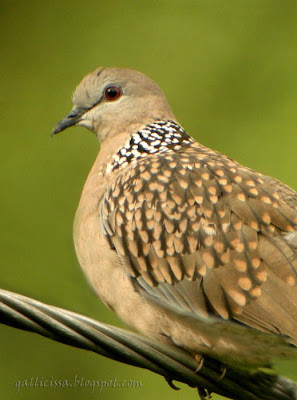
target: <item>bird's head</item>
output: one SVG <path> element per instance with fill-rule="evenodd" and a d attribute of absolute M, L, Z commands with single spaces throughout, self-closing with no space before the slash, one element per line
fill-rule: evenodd
<path fill-rule="evenodd" d="M 77 87 L 73 96 L 73 107 L 70 113 L 63 119 L 57 123 L 52 132 L 53 136 L 71 126 L 82 126 L 94 132 L 101 143 L 107 137 L 111 138 L 118 133 L 124 132 L 123 130 L 134 131 L 145 124 L 151 123 L 157 120 L 175 119 L 173 114 L 163 93 L 156 83 L 142 73 L 131 69 L 117 68 L 114 67 L 110 68 L 99 68 L 86 76 Z"/>

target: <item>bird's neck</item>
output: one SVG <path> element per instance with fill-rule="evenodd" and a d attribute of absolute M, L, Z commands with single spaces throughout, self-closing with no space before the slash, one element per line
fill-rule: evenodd
<path fill-rule="evenodd" d="M 89 207 L 92 208 L 90 201 L 91 196 L 88 197 L 88 193 L 92 193 L 96 192 L 96 199 L 100 198 L 104 192 L 108 184 L 110 172 L 116 175 L 121 173 L 123 169 L 127 167 L 141 158 L 173 151 L 177 151 L 196 142 L 190 137 L 178 123 L 172 120 L 158 120 L 154 122 L 140 127 L 131 132 L 121 132 L 110 140 L 103 142 L 96 160 L 90 172 L 82 194 L 82 202 L 84 197 L 88 198 Z M 93 206 L 96 208 L 97 200 Z"/>
<path fill-rule="evenodd" d="M 125 137 L 125 135 L 121 138 L 121 142 L 114 153 L 110 153 L 111 147 L 107 148 L 102 146 L 99 155 L 100 159 L 105 160 L 105 164 L 102 164 L 101 169 L 103 174 L 109 174 L 112 172 L 123 169 L 133 162 L 141 158 L 154 154 L 180 150 L 184 146 L 188 146 L 194 141 L 184 130 L 178 123 L 172 120 L 166 120 L 164 121 L 158 120 L 154 122 L 141 127 Z M 115 149 L 115 144 L 113 143 L 111 148 Z M 109 152 L 108 157 L 105 151 Z"/>

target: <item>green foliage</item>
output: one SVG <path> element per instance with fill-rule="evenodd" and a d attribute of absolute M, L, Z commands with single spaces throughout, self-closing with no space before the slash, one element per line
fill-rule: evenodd
<path fill-rule="evenodd" d="M 80 128 L 72 129 L 51 139 L 50 132 L 53 125 L 71 109 L 70 96 L 75 86 L 85 74 L 100 65 L 126 66 L 141 70 L 157 81 L 166 94 L 178 119 L 187 131 L 204 144 L 221 151 L 244 164 L 267 174 L 272 175 L 297 188 L 296 158 L 297 60 L 296 44 L 297 30 L 297 1 L 237 0 L 193 0 L 127 1 L 77 0 L 27 1 L 8 0 L 1 3 L 0 25 L 1 41 L 0 110 L 1 208 L 1 287 L 34 297 L 43 301 L 80 312 L 103 321 L 120 325 L 117 317 L 105 308 L 92 292 L 79 269 L 72 243 L 72 222 L 83 184 L 99 147 L 93 135 Z M 88 388 L 25 388 L 16 393 L 15 382 L 33 377 L 61 379 L 72 379 L 75 375 L 90 380 L 134 379 L 142 382 L 143 388 L 104 388 L 99 396 L 104 399 L 148 399 L 155 396 L 169 399 L 197 398 L 196 392 L 185 387 L 179 392 L 173 392 L 162 379 L 148 372 L 125 366 L 84 351 L 70 348 L 30 334 L 0 326 L 1 350 L 0 376 L 2 397 L 9 399 L 54 399 L 58 400 L 96 398 Z M 278 363 L 279 371 L 296 380 L 296 361 Z"/>

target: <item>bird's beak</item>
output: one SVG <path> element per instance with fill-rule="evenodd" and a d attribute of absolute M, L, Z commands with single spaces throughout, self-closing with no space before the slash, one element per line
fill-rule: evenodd
<path fill-rule="evenodd" d="M 52 136 L 68 128 L 68 127 L 76 125 L 80 120 L 82 116 L 87 110 L 86 108 L 80 107 L 76 107 L 72 109 L 72 110 L 66 117 L 58 122 L 54 127 L 51 133 Z"/>

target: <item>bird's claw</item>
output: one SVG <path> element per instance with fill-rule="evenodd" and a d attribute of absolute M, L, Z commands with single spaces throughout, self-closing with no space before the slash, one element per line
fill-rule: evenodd
<path fill-rule="evenodd" d="M 172 389 L 176 390 L 180 390 L 180 388 L 176 386 L 173 382 L 173 380 L 167 377 L 165 377 L 166 382 L 167 382 Z"/>
<path fill-rule="evenodd" d="M 200 397 L 200 400 L 207 400 L 212 398 L 211 393 L 206 389 L 204 388 L 200 389 L 202 388 L 197 388 L 199 397 Z"/>
<path fill-rule="evenodd" d="M 194 358 L 195 360 L 196 362 L 197 360 L 198 365 L 195 371 L 196 373 L 200 371 L 203 367 L 204 363 L 204 357 L 200 354 L 196 354 Z"/>
<path fill-rule="evenodd" d="M 227 368 L 225 366 L 221 366 L 221 374 L 218 379 L 218 382 L 222 380 L 226 374 Z"/>

